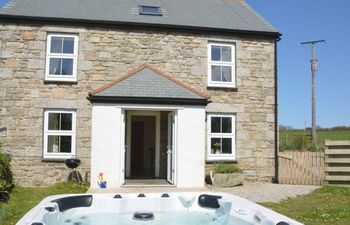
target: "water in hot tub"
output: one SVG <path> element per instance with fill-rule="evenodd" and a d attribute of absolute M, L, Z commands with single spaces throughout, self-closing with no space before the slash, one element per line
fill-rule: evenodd
<path fill-rule="evenodd" d="M 98 213 L 94 214 L 82 215 L 70 218 L 61 217 L 59 225 L 142 225 L 140 224 L 149 225 L 251 225 L 251 224 L 237 218 L 229 217 L 220 214 L 216 214 L 211 212 L 197 212 L 193 211 L 189 212 L 185 211 L 181 211 L 177 212 L 162 212 L 160 213 L 154 212 L 154 217 L 152 220 L 148 220 L 142 221 L 133 219 L 133 213 Z"/>

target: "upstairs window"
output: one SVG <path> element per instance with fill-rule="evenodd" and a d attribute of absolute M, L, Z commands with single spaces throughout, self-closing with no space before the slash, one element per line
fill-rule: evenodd
<path fill-rule="evenodd" d="M 77 79 L 76 75 L 77 71 L 77 62 L 78 40 L 78 36 L 74 35 L 53 34 L 49 34 L 47 40 L 47 46 L 46 69 L 46 73 L 45 80 L 50 81 L 70 81 L 75 82 Z"/>
<path fill-rule="evenodd" d="M 235 116 L 233 115 L 209 114 L 207 118 L 208 132 L 208 140 L 207 144 L 208 148 L 207 157 L 208 160 L 235 160 Z"/>
<path fill-rule="evenodd" d="M 208 87 L 235 87 L 235 46 L 227 44 L 218 44 L 210 43 L 208 46 Z"/>
<path fill-rule="evenodd" d="M 160 7 L 154 6 L 146 6 L 140 5 L 139 8 L 139 14 L 142 15 L 149 15 L 158 16 L 162 16 L 162 13 Z"/>
<path fill-rule="evenodd" d="M 74 110 L 46 110 L 44 114 L 44 158 L 72 158 L 75 154 L 75 142 L 76 118 L 76 114 Z"/>

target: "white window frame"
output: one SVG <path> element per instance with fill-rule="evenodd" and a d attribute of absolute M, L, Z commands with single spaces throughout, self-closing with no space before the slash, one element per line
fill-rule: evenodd
<path fill-rule="evenodd" d="M 235 151 L 236 151 L 235 147 L 236 129 L 235 131 L 236 115 L 234 114 L 208 114 L 207 117 L 207 161 L 231 161 L 236 159 L 235 156 Z M 211 151 L 211 139 L 214 138 L 230 138 L 232 139 L 231 144 L 232 144 L 231 148 L 232 150 L 231 154 L 212 154 Z M 232 125 L 231 129 L 232 133 L 211 133 L 211 118 L 214 117 L 227 117 L 231 118 L 231 125 Z"/>
<path fill-rule="evenodd" d="M 78 49 L 78 35 L 69 34 L 51 33 L 47 35 L 47 39 L 46 58 L 45 81 L 52 81 L 71 82 L 76 82 L 77 80 L 77 71 Z M 51 45 L 51 41 L 52 37 L 69 37 L 74 38 L 74 50 L 73 54 L 55 53 L 50 53 Z M 73 62 L 72 75 L 59 75 L 49 74 L 50 70 L 50 58 L 52 58 L 73 59 Z"/>
<path fill-rule="evenodd" d="M 208 87 L 223 87 L 232 88 L 236 87 L 236 79 L 235 52 L 235 44 L 231 44 L 213 43 L 209 43 L 208 46 L 208 73 Z M 231 75 L 232 81 L 230 82 L 216 81 L 212 81 L 211 66 L 230 66 L 231 68 Z M 231 49 L 231 62 L 217 61 L 212 61 L 211 57 L 212 47 L 213 46 L 217 46 L 230 47 Z"/>
<path fill-rule="evenodd" d="M 46 109 L 44 112 L 44 143 L 43 158 L 46 159 L 64 159 L 71 158 L 75 157 L 76 149 L 76 111 L 71 109 Z M 72 137 L 71 146 L 71 152 L 69 153 L 49 153 L 48 150 L 48 136 L 50 135 L 65 136 L 70 136 Z M 49 121 L 49 113 L 68 113 L 72 114 L 72 129 L 71 131 L 65 130 L 50 130 L 48 129 Z"/>

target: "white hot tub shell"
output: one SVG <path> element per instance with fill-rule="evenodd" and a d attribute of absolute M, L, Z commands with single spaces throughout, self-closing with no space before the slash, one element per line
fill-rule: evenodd
<path fill-rule="evenodd" d="M 125 224 L 157 224 L 158 214 L 167 213 L 181 213 L 182 210 L 185 213 L 205 213 L 205 215 L 225 215 L 225 209 L 227 212 L 227 220 L 215 221 L 219 224 L 260 225 L 303 225 L 298 222 L 271 210 L 236 196 L 228 193 L 198 192 L 186 192 L 182 193 L 148 193 L 142 194 L 138 193 L 116 194 L 104 194 L 62 195 L 50 196 L 41 201 L 38 205 L 28 212 L 16 225 L 59 225 L 71 222 L 71 218 L 84 218 L 90 215 L 106 214 L 111 215 L 116 215 L 120 214 L 127 215 L 132 215 L 136 212 L 147 212 L 154 213 L 154 223 L 147 221 L 139 221 L 130 219 L 130 223 L 122 223 Z M 74 224 L 85 225 L 84 222 L 71 223 Z M 208 221 L 208 224 L 214 224 Z M 94 223 L 85 223 L 93 225 Z"/>

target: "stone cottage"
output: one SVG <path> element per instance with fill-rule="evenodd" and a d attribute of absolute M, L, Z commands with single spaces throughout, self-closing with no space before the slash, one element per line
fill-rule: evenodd
<path fill-rule="evenodd" d="M 236 163 L 242 168 L 248 179 L 270 181 L 275 177 L 277 107 L 276 44 L 280 36 L 279 32 L 258 14 L 243 0 L 202 0 L 198 1 L 176 0 L 100 0 L 12 0 L 0 10 L 0 138 L 5 141 L 5 150 L 11 154 L 15 179 L 20 185 L 46 185 L 66 180 L 69 172 L 63 161 L 68 158 L 78 158 L 83 162 L 78 169 L 85 179 L 91 180 L 91 187 L 97 187 L 97 175 L 102 172 L 110 188 L 132 185 L 167 185 L 179 187 L 200 187 L 204 185 L 205 168 L 217 162 Z"/>

